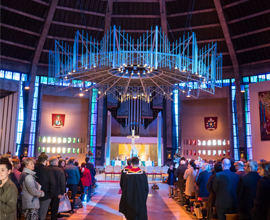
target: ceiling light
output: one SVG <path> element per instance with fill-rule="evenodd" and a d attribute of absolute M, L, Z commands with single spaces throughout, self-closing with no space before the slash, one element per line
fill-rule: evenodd
<path fill-rule="evenodd" d="M 82 93 L 79 94 L 80 98 L 81 97 L 85 95 Z"/>

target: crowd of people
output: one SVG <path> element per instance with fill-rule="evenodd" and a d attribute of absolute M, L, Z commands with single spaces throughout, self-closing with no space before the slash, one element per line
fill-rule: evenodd
<path fill-rule="evenodd" d="M 174 185 L 175 179 L 177 176 L 177 186 L 179 194 L 176 196 L 181 205 L 184 205 L 184 201 L 183 194 L 190 196 L 195 192 L 196 196 L 202 199 L 207 198 L 208 204 L 208 209 L 207 220 L 214 218 L 213 207 L 216 207 L 218 219 L 221 220 L 226 220 L 226 214 L 238 214 L 240 220 L 270 220 L 270 162 L 263 160 L 258 162 L 253 160 L 245 161 L 244 159 L 235 163 L 229 159 L 224 159 L 221 161 L 208 161 L 204 160 L 200 161 L 191 160 L 188 162 L 182 157 L 176 170 L 172 164 L 168 171 L 168 183 L 170 186 Z M 172 197 L 171 188 L 169 186 L 169 197 Z"/>
<path fill-rule="evenodd" d="M 26 220 L 45 220 L 50 206 L 51 219 L 56 220 L 59 216 L 58 210 L 60 199 L 69 191 L 71 191 L 71 209 L 70 213 L 74 213 L 75 199 L 76 194 L 81 194 L 80 199 L 89 202 L 93 194 L 93 189 L 97 186 L 95 183 L 95 178 L 96 172 L 93 165 L 90 161 L 89 157 L 86 157 L 85 161 L 79 166 L 78 162 L 73 158 L 62 159 L 60 155 L 49 158 L 45 153 L 41 153 L 37 160 L 31 157 L 27 157 L 19 159 L 17 156 L 12 157 L 11 154 L 5 154 L 0 157 L 0 220 L 9 220 L 18 219 L 19 213 L 23 214 Z"/>

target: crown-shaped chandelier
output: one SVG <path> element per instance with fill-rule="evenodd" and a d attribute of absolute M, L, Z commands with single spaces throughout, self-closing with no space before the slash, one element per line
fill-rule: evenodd
<path fill-rule="evenodd" d="M 95 88 L 99 89 L 99 95 L 98 99 L 106 95 L 111 95 L 122 102 L 132 98 L 134 99 L 138 98 L 148 102 L 157 96 L 163 96 L 167 99 L 173 100 L 172 91 L 178 90 L 186 94 L 187 97 L 191 97 L 198 98 L 200 90 L 215 94 L 215 87 L 221 87 L 222 83 L 222 54 L 217 54 L 217 43 L 211 43 L 200 49 L 198 47 L 195 32 L 172 43 L 168 41 L 168 37 L 157 26 L 150 31 L 146 31 L 140 38 L 135 40 L 127 33 L 119 27 L 113 26 L 104 36 L 101 41 L 98 41 L 87 34 L 76 32 L 73 48 L 56 40 L 55 43 L 55 50 L 49 52 L 49 76 L 60 78 L 71 86 L 74 80 L 81 80 L 85 83 L 80 95 L 89 90 Z"/>

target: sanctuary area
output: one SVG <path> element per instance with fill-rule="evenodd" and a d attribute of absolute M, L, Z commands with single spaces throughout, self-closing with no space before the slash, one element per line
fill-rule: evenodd
<path fill-rule="evenodd" d="M 55 219 L 118 219 L 137 220 L 172 219 L 243 220 L 270 220 L 270 19 L 270 0 L 59 0 L 1 0 L 0 104 L 0 219 L 32 219 L 36 220 Z"/>

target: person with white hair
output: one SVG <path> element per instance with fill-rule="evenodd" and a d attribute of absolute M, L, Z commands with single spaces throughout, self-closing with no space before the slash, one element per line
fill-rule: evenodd
<path fill-rule="evenodd" d="M 236 173 L 238 174 L 240 178 L 247 174 L 244 170 L 244 163 L 242 161 L 238 161 L 238 163 L 237 161 L 235 165 L 237 172 Z"/>
<path fill-rule="evenodd" d="M 206 186 L 207 186 L 207 183 L 211 175 L 210 171 L 210 167 L 208 163 L 204 163 L 202 166 L 202 171 L 199 175 L 198 180 L 197 178 L 196 184 L 199 188 L 199 192 L 198 196 L 201 197 L 208 197 L 209 195 L 209 193 Z"/>
<path fill-rule="evenodd" d="M 216 178 L 214 181 L 213 187 L 214 191 L 216 194 L 216 203 L 218 219 L 221 220 L 226 220 L 226 214 L 235 214 L 239 211 L 237 210 L 238 206 L 238 203 L 236 194 L 236 190 L 239 180 L 239 175 L 231 171 L 230 172 L 231 162 L 228 158 L 224 159 L 222 163 L 223 171 L 220 172 L 216 174 Z"/>
<path fill-rule="evenodd" d="M 258 168 L 258 165 L 256 161 L 250 161 L 247 163 L 247 167 L 246 169 L 248 173 L 241 178 L 238 184 L 237 191 L 237 195 L 239 206 L 238 211 L 240 220 L 249 219 L 251 219 L 250 210 L 253 208 L 256 195 L 257 185 L 258 182 L 261 178 L 257 172 Z"/>

